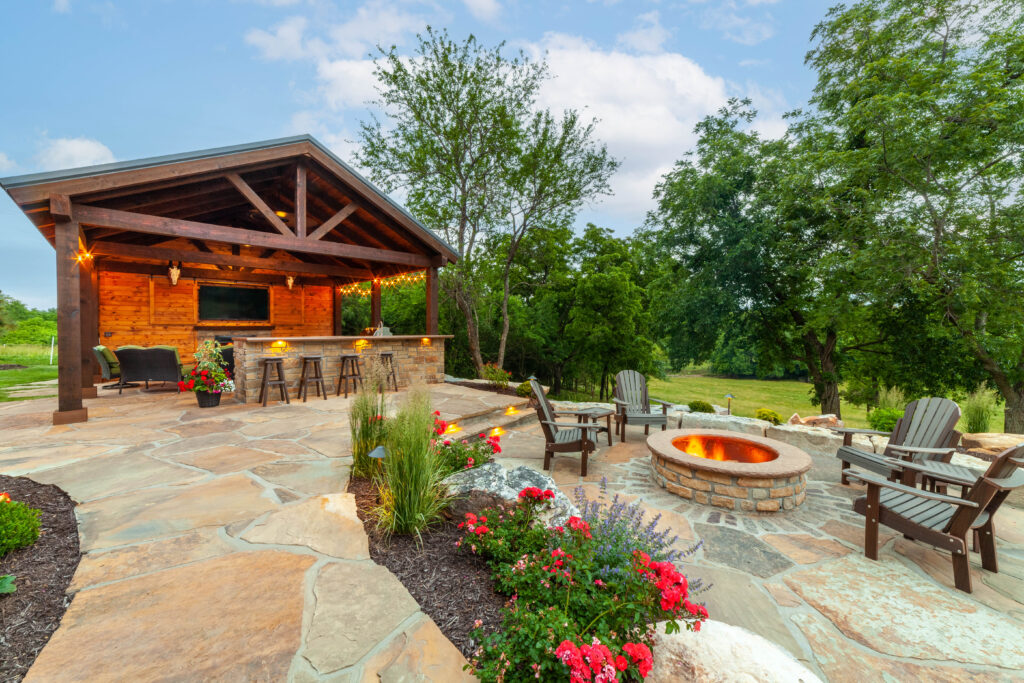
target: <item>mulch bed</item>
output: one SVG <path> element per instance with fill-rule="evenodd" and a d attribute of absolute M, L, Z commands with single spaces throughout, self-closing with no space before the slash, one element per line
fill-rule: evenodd
<path fill-rule="evenodd" d="M 510 385 L 506 387 L 502 387 L 484 383 L 479 383 L 467 381 L 458 381 L 454 382 L 446 382 L 450 384 L 484 391 L 488 391 L 502 395 L 517 396 L 516 391 L 516 386 Z"/>
<path fill-rule="evenodd" d="M 500 610 L 507 600 L 494 590 L 489 570 L 482 558 L 454 547 L 461 534 L 453 521 L 447 521 L 422 534 L 422 545 L 415 536 L 383 536 L 369 517 L 370 510 L 377 504 L 376 492 L 370 480 L 353 478 L 347 490 L 356 497 L 357 510 L 369 538 L 370 555 L 375 562 L 388 568 L 404 585 L 423 610 L 437 625 L 445 636 L 469 659 L 476 646 L 470 639 L 469 634 L 478 618 L 487 632 L 496 631 L 500 626 Z"/>
<path fill-rule="evenodd" d="M 17 681 L 22 679 L 40 651 L 57 628 L 71 600 L 65 593 L 80 560 L 79 540 L 74 510 L 75 504 L 62 489 L 51 485 L 44 485 L 23 477 L 0 476 L 0 491 L 9 493 L 12 499 L 41 510 L 41 535 L 34 545 L 9 553 L 0 560 L 0 575 L 13 574 L 16 578 L 17 592 L 0 596 L 0 681 Z"/>
<path fill-rule="evenodd" d="M 22 365 L 18 364 L 0 364 L 0 371 L 9 370 L 26 369 L 27 366 Z"/>

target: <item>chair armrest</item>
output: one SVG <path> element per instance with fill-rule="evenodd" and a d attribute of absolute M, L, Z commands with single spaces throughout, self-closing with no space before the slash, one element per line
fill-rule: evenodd
<path fill-rule="evenodd" d="M 951 455 L 956 452 L 956 447 L 939 448 L 890 445 L 886 449 L 900 453 L 913 454 L 918 454 Z"/>
<path fill-rule="evenodd" d="M 870 486 L 875 485 L 913 495 L 917 497 L 949 503 L 961 506 L 976 508 L 980 506 L 973 501 L 915 488 L 891 481 L 878 475 L 857 470 L 847 470 L 846 477 L 859 480 Z"/>
<path fill-rule="evenodd" d="M 542 421 L 541 424 L 543 424 L 560 428 L 571 429 L 573 428 L 593 430 L 603 430 L 607 428 L 603 425 L 592 423 L 565 423 L 550 421 Z"/>
<path fill-rule="evenodd" d="M 589 411 L 583 410 L 573 411 L 575 410 L 553 410 L 552 412 L 556 415 L 590 415 Z"/>
<path fill-rule="evenodd" d="M 884 459 L 898 469 L 907 469 L 924 474 L 932 479 L 954 484 L 968 486 L 973 486 L 977 483 L 980 476 L 966 477 L 952 473 L 935 471 L 933 465 L 933 461 L 927 460 L 919 462 L 898 460 L 891 458 Z"/>
<path fill-rule="evenodd" d="M 862 434 L 884 436 L 890 436 L 892 432 L 886 432 L 877 430 L 856 428 L 838 427 L 826 427 L 831 431 L 842 434 Z"/>
<path fill-rule="evenodd" d="M 629 403 L 620 399 L 613 397 L 612 398 L 612 402 L 617 405 L 622 406 L 624 407 L 629 405 Z"/>
<path fill-rule="evenodd" d="M 674 405 L 670 402 L 662 401 L 663 400 L 655 399 L 651 398 L 650 401 L 654 403 L 657 403 L 664 406 L 669 406 Z"/>

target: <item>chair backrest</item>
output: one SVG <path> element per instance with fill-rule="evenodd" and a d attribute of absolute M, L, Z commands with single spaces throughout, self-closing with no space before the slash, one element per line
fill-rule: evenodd
<path fill-rule="evenodd" d="M 642 374 L 634 370 L 622 370 L 615 376 L 615 397 L 628 404 L 629 409 L 644 412 L 650 412 L 650 404 L 646 379 Z"/>
<path fill-rule="evenodd" d="M 174 349 L 160 348 L 120 347 L 114 352 L 121 367 L 121 375 L 124 382 L 146 381 L 171 381 L 176 382 L 181 379 L 181 368 L 178 361 L 177 353 Z"/>
<path fill-rule="evenodd" d="M 927 397 L 909 403 L 897 424 L 890 439 L 891 445 L 899 445 L 932 448 L 941 448 L 954 445 L 951 441 L 955 431 L 955 427 L 960 417 L 960 408 L 955 402 L 945 398 Z"/>
<path fill-rule="evenodd" d="M 1004 450 L 990 465 L 984 474 L 979 477 L 976 484 L 972 487 L 968 499 L 979 504 L 976 508 L 960 506 L 949 521 L 944 530 L 952 534 L 963 536 L 982 512 L 987 512 L 991 518 L 1011 490 L 1024 485 L 1024 457 L 1024 443 L 1017 446 Z"/>
<path fill-rule="evenodd" d="M 544 422 L 555 422 L 555 416 L 554 411 L 539 381 L 535 379 L 529 379 L 534 398 L 534 403 L 538 418 L 541 424 L 547 443 L 554 443 L 558 428 Z"/>
<path fill-rule="evenodd" d="M 100 368 L 103 380 L 110 380 L 114 379 L 111 366 L 103 352 L 106 347 L 100 346 L 94 346 L 93 350 Z"/>

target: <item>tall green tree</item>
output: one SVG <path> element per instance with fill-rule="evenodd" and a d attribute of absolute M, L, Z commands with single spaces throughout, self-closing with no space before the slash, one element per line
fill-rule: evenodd
<path fill-rule="evenodd" d="M 478 371 L 483 367 L 479 309 L 487 294 L 480 276 L 481 262 L 494 261 L 502 264 L 498 361 L 503 364 L 509 328 L 510 277 L 520 244 L 530 231 L 557 225 L 570 225 L 583 202 L 608 191 L 608 179 L 618 165 L 594 138 L 594 127 L 572 110 L 558 116 L 536 107 L 538 89 L 548 74 L 545 62 L 532 61 L 521 53 L 508 58 L 503 43 L 488 49 L 471 36 L 461 43 L 428 28 L 411 59 L 399 54 L 395 47 L 381 53 L 374 70 L 386 123 L 376 118 L 361 125 L 359 161 L 369 169 L 371 177 L 387 189 L 405 191 L 410 209 L 426 224 L 443 235 L 459 254 L 459 263 L 445 270 L 440 283 L 463 314 L 471 357 Z M 495 233 L 507 237 L 490 243 L 503 246 L 500 254 L 486 252 L 484 240 Z"/>
<path fill-rule="evenodd" d="M 1006 401 L 1006 431 L 1024 433 L 1024 320 L 1019 303 L 1024 297 L 1024 198 L 1021 191 L 1024 107 L 1024 22 L 1021 3 L 962 0 L 867 0 L 834 8 L 814 31 L 815 46 L 806 60 L 819 73 L 810 115 L 820 127 L 835 130 L 843 141 L 832 161 L 874 193 L 874 225 L 860 236 L 861 263 L 877 303 L 885 302 L 892 291 L 901 291 L 933 312 L 918 319 L 945 326 L 959 337 Z M 907 328 L 904 343 L 915 344 L 915 330 Z"/>
<path fill-rule="evenodd" d="M 725 334 L 740 327 L 753 343 L 759 366 L 770 367 L 801 363 L 814 385 L 814 398 L 824 411 L 840 415 L 840 365 L 843 354 L 878 343 L 862 322 L 865 305 L 853 295 L 858 277 L 846 240 L 858 221 L 855 215 L 856 197 L 837 174 L 829 172 L 819 147 L 824 141 L 813 136 L 765 140 L 749 127 L 756 115 L 748 101 L 736 101 L 697 124 L 698 148 L 677 164 L 656 188 L 657 209 L 650 214 L 648 228 L 654 230 L 666 257 L 674 260 L 685 278 L 662 279 L 661 286 L 674 292 L 659 309 L 660 329 L 668 340 L 670 355 L 676 364 L 708 360 Z"/>

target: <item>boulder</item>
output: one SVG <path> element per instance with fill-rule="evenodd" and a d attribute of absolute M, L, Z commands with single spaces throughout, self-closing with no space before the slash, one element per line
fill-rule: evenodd
<path fill-rule="evenodd" d="M 677 683 L 687 681 L 698 681 L 710 683 L 805 683 L 820 682 L 819 678 L 782 648 L 762 637 L 739 627 L 708 619 L 698 633 L 684 630 L 672 635 L 665 634 L 663 624 L 659 625 L 653 649 L 653 667 L 644 683 Z"/>
<path fill-rule="evenodd" d="M 838 449 L 843 443 L 843 436 L 825 428 L 794 425 L 769 425 L 765 433 L 766 437 L 784 442 L 794 446 L 812 455 L 831 457 L 835 456 Z M 869 452 L 875 452 L 875 446 L 866 435 L 854 435 L 852 445 L 857 448 Z"/>
<path fill-rule="evenodd" d="M 962 436 L 961 443 L 964 448 L 971 450 L 980 450 L 998 453 L 1024 442 L 1024 435 L 1008 433 L 969 433 Z"/>
<path fill-rule="evenodd" d="M 788 424 L 792 425 L 796 425 L 820 427 L 842 427 L 843 423 L 835 414 L 828 414 L 818 415 L 801 418 L 798 413 L 794 413 L 788 420 Z"/>
<path fill-rule="evenodd" d="M 769 422 L 752 418 L 747 418 L 728 415 L 719 415 L 708 413 L 689 413 L 680 415 L 679 428 L 684 429 L 714 429 L 731 431 L 760 436 L 764 436 L 767 428 L 773 426 Z"/>
<path fill-rule="evenodd" d="M 443 482 L 455 498 L 449 509 L 456 518 L 460 518 L 467 512 L 478 512 L 484 508 L 517 501 L 519 491 L 530 486 L 555 491 L 554 505 L 551 510 L 540 518 L 550 525 L 565 523 L 569 516 L 579 515 L 578 509 L 558 487 L 552 478 L 525 465 L 507 471 L 502 465 L 492 461 L 478 467 L 457 472 L 446 478 Z"/>

